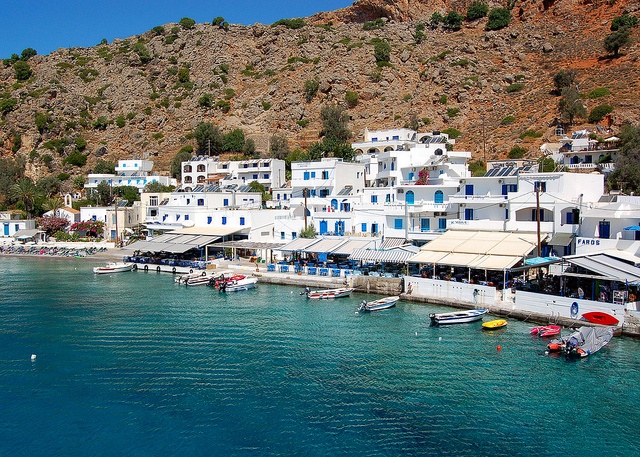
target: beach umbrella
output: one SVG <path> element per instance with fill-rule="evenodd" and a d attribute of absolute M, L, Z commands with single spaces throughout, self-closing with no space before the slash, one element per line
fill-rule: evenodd
<path fill-rule="evenodd" d="M 632 226 L 626 227 L 622 230 L 629 231 L 640 231 L 640 226 L 636 225 L 634 225 Z"/>

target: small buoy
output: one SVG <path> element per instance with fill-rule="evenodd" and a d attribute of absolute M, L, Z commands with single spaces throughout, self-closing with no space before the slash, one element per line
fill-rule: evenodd
<path fill-rule="evenodd" d="M 442 341 L 442 337 L 439 337 L 438 341 Z"/>
<path fill-rule="evenodd" d="M 496 349 L 498 350 L 496 351 L 501 351 L 502 348 L 501 345 L 498 345 Z"/>
<path fill-rule="evenodd" d="M 32 354 L 31 357 L 31 361 L 35 361 L 36 359 L 36 354 Z"/>
<path fill-rule="evenodd" d="M 416 336 L 418 336 L 418 332 L 416 330 L 415 335 Z"/>

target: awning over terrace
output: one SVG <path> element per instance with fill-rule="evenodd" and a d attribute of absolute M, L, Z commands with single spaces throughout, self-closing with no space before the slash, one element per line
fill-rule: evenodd
<path fill-rule="evenodd" d="M 537 247 L 537 234 L 517 232 L 491 232 L 469 231 L 454 231 L 450 230 L 434 240 L 424 245 L 419 253 L 407 261 L 411 263 L 432 264 L 458 266 L 489 270 L 503 270 L 512 267 L 521 261 Z M 544 234 L 542 238 L 548 236 Z"/>
<path fill-rule="evenodd" d="M 201 235 L 186 235 L 172 233 L 159 236 L 151 240 L 140 240 L 124 247 L 123 249 L 145 252 L 165 252 L 177 254 L 186 252 L 192 249 L 199 249 L 214 242 L 220 238 L 219 236 Z"/>
<path fill-rule="evenodd" d="M 363 249 L 355 249 L 348 259 L 353 260 L 358 260 L 366 262 L 389 263 L 405 263 L 410 258 L 414 256 L 417 251 L 417 247 L 410 246 L 409 247 L 385 250 Z"/>
<path fill-rule="evenodd" d="M 579 256 L 569 256 L 564 258 L 564 262 L 567 262 L 573 265 L 595 273 L 607 279 L 627 283 L 630 285 L 640 285 L 640 268 L 634 266 L 605 254 L 590 254 Z"/>

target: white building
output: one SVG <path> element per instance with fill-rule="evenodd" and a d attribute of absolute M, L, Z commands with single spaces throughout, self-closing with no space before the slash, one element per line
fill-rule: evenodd
<path fill-rule="evenodd" d="M 215 184 L 223 187 L 231 185 L 247 185 L 255 181 L 263 185 L 268 190 L 277 187 L 281 187 L 285 182 L 285 161 L 278 159 L 254 159 L 243 161 L 219 161 L 217 157 L 197 156 L 187 161 L 182 163 L 182 185 L 185 190 L 193 190 L 199 185 L 208 185 Z"/>
<path fill-rule="evenodd" d="M 22 230 L 35 229 L 36 225 L 35 219 L 24 220 L 19 218 L 21 214 L 9 211 L 0 212 L 0 224 L 2 227 L 1 237 L 13 237 L 18 231 Z"/>
<path fill-rule="evenodd" d="M 152 175 L 153 162 L 148 160 L 119 160 L 118 165 L 115 169 L 116 174 L 88 174 L 88 181 L 84 186 L 88 192 L 97 188 L 98 184 L 105 182 L 113 187 L 124 186 L 132 186 L 137 188 L 139 192 L 142 192 L 146 185 L 153 182 L 157 182 L 166 186 L 174 186 L 177 184 L 176 180 L 166 176 Z"/>

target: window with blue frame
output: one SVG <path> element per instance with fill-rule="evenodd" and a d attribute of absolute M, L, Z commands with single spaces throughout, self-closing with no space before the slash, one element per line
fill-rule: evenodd
<path fill-rule="evenodd" d="M 189 220 L 189 214 L 186 214 L 185 216 L 185 220 Z"/>
<path fill-rule="evenodd" d="M 426 232 L 430 231 L 430 219 L 428 218 L 421 218 L 421 232 Z"/>
<path fill-rule="evenodd" d="M 204 199 L 198 199 L 197 202 L 197 206 L 204 206 Z"/>
<path fill-rule="evenodd" d="M 310 178 L 310 173 L 307 171 L 305 171 L 303 175 L 303 179 L 305 180 L 309 180 Z"/>
<path fill-rule="evenodd" d="M 371 226 L 371 233 L 373 234 L 377 234 L 378 232 L 378 224 L 376 223 L 372 223 Z"/>
<path fill-rule="evenodd" d="M 362 223 L 361 226 L 361 232 L 366 233 L 367 229 L 367 225 L 366 223 Z"/>
<path fill-rule="evenodd" d="M 474 212 L 472 208 L 465 208 L 464 215 L 464 220 L 468 221 L 473 220 L 474 214 Z"/>
<path fill-rule="evenodd" d="M 178 221 L 180 219 L 181 215 L 179 214 L 177 214 L 176 217 L 176 221 Z"/>
<path fill-rule="evenodd" d="M 259 179 L 259 175 L 257 174 L 253 174 L 252 177 L 252 179 L 256 180 Z"/>
<path fill-rule="evenodd" d="M 403 219 L 399 218 L 395 218 L 397 219 L 394 219 L 394 228 L 397 229 L 402 229 L 403 227 Z"/>
<path fill-rule="evenodd" d="M 329 172 L 327 171 L 322 171 L 322 179 L 329 179 Z"/>
<path fill-rule="evenodd" d="M 292 235 L 292 239 L 296 239 L 297 237 L 297 232 L 292 232 L 291 235 Z"/>
<path fill-rule="evenodd" d="M 213 220 L 212 216 L 208 216 L 207 219 L 207 224 L 211 224 L 212 222 L 212 218 Z"/>
<path fill-rule="evenodd" d="M 312 171 L 311 174 L 311 178 L 315 178 L 316 176 L 316 175 L 315 171 Z"/>
<path fill-rule="evenodd" d="M 328 189 L 320 189 L 320 191 L 319 196 L 323 198 L 328 196 L 329 194 L 329 193 Z"/>
<path fill-rule="evenodd" d="M 227 217 L 226 216 L 222 216 L 222 225 L 226 225 L 227 221 Z"/>
<path fill-rule="evenodd" d="M 225 198 L 224 200 L 223 198 L 223 206 L 229 206 L 229 199 Z"/>
<path fill-rule="evenodd" d="M 446 230 L 447 225 L 446 222 L 446 218 L 440 218 L 439 221 L 439 230 Z"/>
<path fill-rule="evenodd" d="M 441 190 L 437 190 L 434 195 L 434 203 L 438 204 L 444 202 L 444 195 L 442 191 Z"/>
<path fill-rule="evenodd" d="M 371 203 L 377 203 L 378 199 L 378 196 L 376 195 L 371 195 Z"/>
<path fill-rule="evenodd" d="M 280 237 L 283 241 L 285 238 L 285 232 L 283 231 L 281 231 L 280 236 Z"/>
<path fill-rule="evenodd" d="M 269 179 L 269 175 L 270 174 L 267 173 L 263 174 L 263 179 Z"/>
<path fill-rule="evenodd" d="M 243 226 L 245 225 L 245 217 L 240 217 L 240 225 Z"/>

